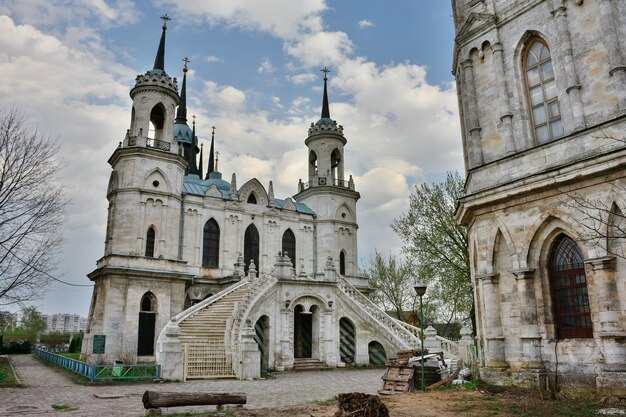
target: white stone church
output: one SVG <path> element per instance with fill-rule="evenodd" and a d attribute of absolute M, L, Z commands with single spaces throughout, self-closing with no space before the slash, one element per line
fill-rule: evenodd
<path fill-rule="evenodd" d="M 228 182 L 219 171 L 212 139 L 206 172 L 195 129 L 187 125 L 186 94 L 187 65 L 179 96 L 176 78 L 169 77 L 164 68 L 166 23 L 164 26 L 153 69 L 138 76 L 131 91 L 132 107 L 129 130 L 108 161 L 112 168 L 107 194 L 109 205 L 104 255 L 89 277 L 95 284 L 82 354 L 94 361 L 155 361 L 161 365 L 163 378 L 175 380 L 227 376 L 242 378 L 259 377 L 264 370 L 380 363 L 399 350 L 415 346 L 420 342 L 411 332 L 380 310 L 363 293 L 369 290 L 367 280 L 358 274 L 357 253 L 357 202 L 360 196 L 351 177 L 345 175 L 343 127 L 331 119 L 325 75 L 321 118 L 308 129 L 303 156 L 308 162 L 308 180 L 297 184 L 297 195 L 283 199 L 275 197 L 271 180 L 266 187 L 253 177 L 238 187 L 235 174 Z"/>
<path fill-rule="evenodd" d="M 626 393 L 626 236 L 624 232 L 626 199 L 626 0 L 453 0 L 456 31 L 454 69 L 457 81 L 467 179 L 464 196 L 459 203 L 456 220 L 467 227 L 480 351 L 481 377 L 489 382 L 587 390 L 622 396 Z"/>

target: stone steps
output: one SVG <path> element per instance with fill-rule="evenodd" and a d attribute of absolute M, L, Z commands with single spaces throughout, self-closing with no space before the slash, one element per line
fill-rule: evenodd
<path fill-rule="evenodd" d="M 329 369 L 325 362 L 320 361 L 322 360 L 311 358 L 295 358 L 294 363 L 293 371 L 299 371 L 318 370 Z"/>

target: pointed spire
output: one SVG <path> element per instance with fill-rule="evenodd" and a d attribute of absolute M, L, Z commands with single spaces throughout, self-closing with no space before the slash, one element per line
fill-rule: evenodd
<path fill-rule="evenodd" d="M 321 118 L 326 118 L 330 119 L 329 104 L 327 89 L 327 82 L 328 78 L 327 75 L 330 70 L 326 67 L 325 67 L 320 71 L 324 72 L 324 83 L 323 102 L 321 116 Z"/>
<path fill-rule="evenodd" d="M 212 129 L 212 135 L 210 148 L 209 155 L 208 167 L 205 180 L 206 179 L 208 179 L 211 173 L 215 171 L 214 158 L 215 158 L 214 153 L 214 146 L 215 126 L 213 126 Z"/>
<path fill-rule="evenodd" d="M 160 18 L 163 20 L 162 33 L 159 45 L 155 59 L 154 65 L 153 69 L 157 70 L 156 69 L 164 71 L 164 66 L 165 44 L 165 37 L 167 26 L 167 21 L 172 20 L 165 14 Z"/>
<path fill-rule="evenodd" d="M 200 176 L 203 171 L 203 145 L 202 143 L 200 149 L 200 154 L 199 167 L 198 169 L 200 173 Z"/>
<path fill-rule="evenodd" d="M 269 207 L 275 207 L 275 200 L 273 187 L 273 183 L 270 179 L 269 183 L 268 192 Z"/>
<path fill-rule="evenodd" d="M 186 78 L 188 70 L 188 63 L 190 62 L 186 56 L 183 60 L 184 62 L 182 87 L 181 88 L 180 101 L 176 116 L 176 123 L 187 123 L 186 93 Z"/>
<path fill-rule="evenodd" d="M 230 189 L 229 196 L 231 200 L 236 200 L 237 198 L 237 188 L 236 175 L 237 174 L 233 173 L 231 179 L 231 184 Z"/>

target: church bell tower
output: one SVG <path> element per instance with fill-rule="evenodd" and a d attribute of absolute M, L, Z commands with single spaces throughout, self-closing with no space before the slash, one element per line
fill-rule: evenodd
<path fill-rule="evenodd" d="M 332 257 L 339 272 L 346 277 L 356 277 L 358 272 L 357 253 L 357 232 L 356 203 L 360 196 L 356 189 L 351 175 L 347 181 L 344 174 L 344 147 L 347 141 L 343 133 L 343 127 L 330 117 L 327 81 L 329 69 L 324 68 L 324 85 L 321 118 L 315 123 L 311 124 L 305 144 L 308 150 L 308 181 L 299 183 L 298 193 L 293 197 L 298 201 L 304 203 L 316 212 L 316 242 L 314 242 L 314 251 L 315 273 L 321 273 L 328 257 Z"/>

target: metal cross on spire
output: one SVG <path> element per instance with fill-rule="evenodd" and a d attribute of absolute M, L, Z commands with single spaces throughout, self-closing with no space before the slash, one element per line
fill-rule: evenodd
<path fill-rule="evenodd" d="M 187 58 L 189 57 L 185 57 L 182 61 L 184 62 L 184 66 L 183 71 L 186 72 L 188 71 L 188 65 L 191 61 Z"/>
<path fill-rule="evenodd" d="M 166 12 L 165 14 L 160 17 L 163 21 L 163 30 L 167 29 L 167 21 L 171 20 L 170 16 L 169 18 Z"/>
<path fill-rule="evenodd" d="M 327 81 L 328 78 L 327 75 L 330 71 L 326 66 L 324 68 L 319 71 L 325 72 L 324 73 L 324 81 Z"/>

